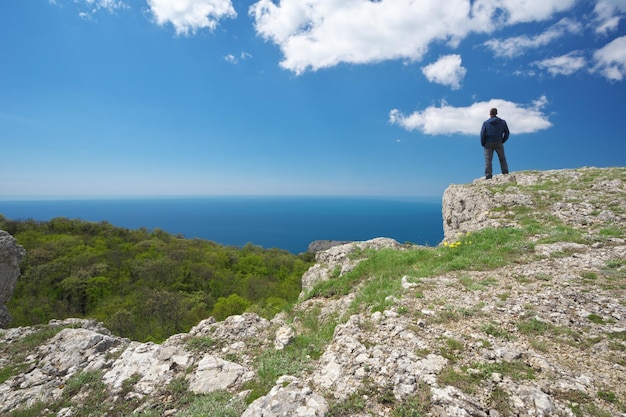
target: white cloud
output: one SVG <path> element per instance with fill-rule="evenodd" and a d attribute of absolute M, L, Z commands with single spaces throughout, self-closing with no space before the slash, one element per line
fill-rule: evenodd
<path fill-rule="evenodd" d="M 102 9 L 111 12 L 115 11 L 116 9 L 127 8 L 129 7 L 122 1 L 118 0 L 85 0 L 87 4 L 93 8 L 94 10 L 98 10 Z"/>
<path fill-rule="evenodd" d="M 543 96 L 528 106 L 500 99 L 493 99 L 489 101 L 475 103 L 468 107 L 453 107 L 442 101 L 440 107 L 432 106 L 422 111 L 418 111 L 406 116 L 396 109 L 391 110 L 389 116 L 390 123 L 399 125 L 409 131 L 418 130 L 429 135 L 441 135 L 458 134 L 478 136 L 482 122 L 488 118 L 489 110 L 494 107 L 498 109 L 498 115 L 507 121 L 512 135 L 530 133 L 549 128 L 552 124 L 541 110 L 547 103 L 547 97 Z"/>
<path fill-rule="evenodd" d="M 513 24 L 537 21 L 542 21 L 551 18 L 554 14 L 571 8 L 576 4 L 576 0 L 488 0 L 484 2 L 491 4 L 493 7 L 498 6 L 502 10 L 508 24 Z"/>
<path fill-rule="evenodd" d="M 462 62 L 461 56 L 455 54 L 440 57 L 437 61 L 422 68 L 423 73 L 429 81 L 449 86 L 453 89 L 460 89 L 460 84 L 467 71 L 461 64 Z"/>
<path fill-rule="evenodd" d="M 595 29 L 596 33 L 605 34 L 612 31 L 617 30 L 620 21 L 624 16 L 620 15 L 620 13 L 626 13 L 626 0 L 599 0 L 596 4 L 594 11 L 595 16 L 592 21 L 593 26 Z"/>
<path fill-rule="evenodd" d="M 215 30 L 219 20 L 225 18 L 233 18 L 237 15 L 230 0 L 147 0 L 151 12 L 159 25 L 164 25 L 170 22 L 174 27 L 177 35 L 183 35 L 195 34 L 200 29 L 204 29 Z"/>
<path fill-rule="evenodd" d="M 504 25 L 548 19 L 556 12 L 566 10 L 574 5 L 575 0 L 476 0 L 471 2 L 467 0 L 393 0 L 370 1 L 362 0 L 280 0 L 277 5 L 274 0 L 261 0 L 250 7 L 249 13 L 254 20 L 255 28 L 260 36 L 277 44 L 284 56 L 281 66 L 296 73 L 330 67 L 343 63 L 361 64 L 393 59 L 403 59 L 414 61 L 421 59 L 431 43 L 437 41 L 447 42 L 454 47 L 471 32 L 490 32 Z"/>
<path fill-rule="evenodd" d="M 614 81 L 621 81 L 626 75 L 626 36 L 622 36 L 612 41 L 600 49 L 594 52 L 593 56 L 595 63 L 595 67 L 591 70 L 594 72 L 598 72 L 608 79 Z"/>
<path fill-rule="evenodd" d="M 553 76 L 560 75 L 570 75 L 584 68 L 587 64 L 587 60 L 581 55 L 580 51 L 575 51 L 564 55 L 550 58 L 540 61 L 535 62 L 534 65 L 547 71 Z"/>
<path fill-rule="evenodd" d="M 224 56 L 224 60 L 232 64 L 237 64 L 242 61 L 243 61 L 252 57 L 252 55 L 246 52 L 241 52 L 238 57 L 237 55 L 231 54 Z"/>
<path fill-rule="evenodd" d="M 522 55 L 527 49 L 538 48 L 547 45 L 553 41 L 564 36 L 569 33 L 576 33 L 582 31 L 582 26 L 578 23 L 569 19 L 564 18 L 541 34 L 534 36 L 522 35 L 502 40 L 494 39 L 485 42 L 485 45 L 491 49 L 496 56 L 509 58 Z"/>
<path fill-rule="evenodd" d="M 79 12 L 79 16 L 86 20 L 93 20 L 93 16 L 98 12 L 102 10 L 113 13 L 121 9 L 128 9 L 129 7 L 124 1 L 120 0 L 73 0 L 73 3 L 80 5 L 84 5 L 85 10 Z M 49 4 L 55 5 L 59 4 L 57 0 L 49 0 Z"/>

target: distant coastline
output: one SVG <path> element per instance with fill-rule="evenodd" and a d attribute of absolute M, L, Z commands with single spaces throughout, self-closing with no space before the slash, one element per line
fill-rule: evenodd
<path fill-rule="evenodd" d="M 0 200 L 0 214 L 9 219 L 46 221 L 56 217 L 65 217 L 97 222 L 106 221 L 115 226 L 133 229 L 144 227 L 150 230 L 158 229 L 187 238 L 202 238 L 226 245 L 241 246 L 250 243 L 267 248 L 279 248 L 295 253 L 306 252 L 309 243 L 316 240 L 365 240 L 377 237 L 388 237 L 403 242 L 430 245 L 437 245 L 442 239 L 441 199 L 412 197 L 372 197 L 248 196 L 224 196 L 194 197 L 40 198 Z"/>

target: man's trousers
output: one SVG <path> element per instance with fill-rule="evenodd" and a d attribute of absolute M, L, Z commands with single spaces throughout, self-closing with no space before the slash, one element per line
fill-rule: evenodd
<path fill-rule="evenodd" d="M 509 171 L 503 144 L 499 142 L 487 142 L 484 147 L 485 169 L 485 177 L 488 179 L 492 177 L 492 164 L 494 150 L 497 153 L 502 173 L 507 175 Z"/>

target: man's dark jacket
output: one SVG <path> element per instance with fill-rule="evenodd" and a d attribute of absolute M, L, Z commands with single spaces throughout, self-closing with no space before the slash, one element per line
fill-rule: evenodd
<path fill-rule="evenodd" d="M 509 130 L 505 120 L 501 119 L 496 116 L 494 116 L 484 122 L 482 126 L 480 136 L 481 140 L 481 144 L 483 147 L 488 143 L 494 143 L 498 142 L 505 143 L 509 136 Z"/>

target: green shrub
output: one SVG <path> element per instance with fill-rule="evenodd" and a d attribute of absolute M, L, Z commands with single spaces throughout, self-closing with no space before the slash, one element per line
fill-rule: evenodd
<path fill-rule="evenodd" d="M 215 304 L 211 314 L 217 319 L 215 320 L 221 321 L 230 316 L 242 314 L 251 304 L 245 299 L 237 294 L 232 294 L 227 297 L 220 297 Z"/>

